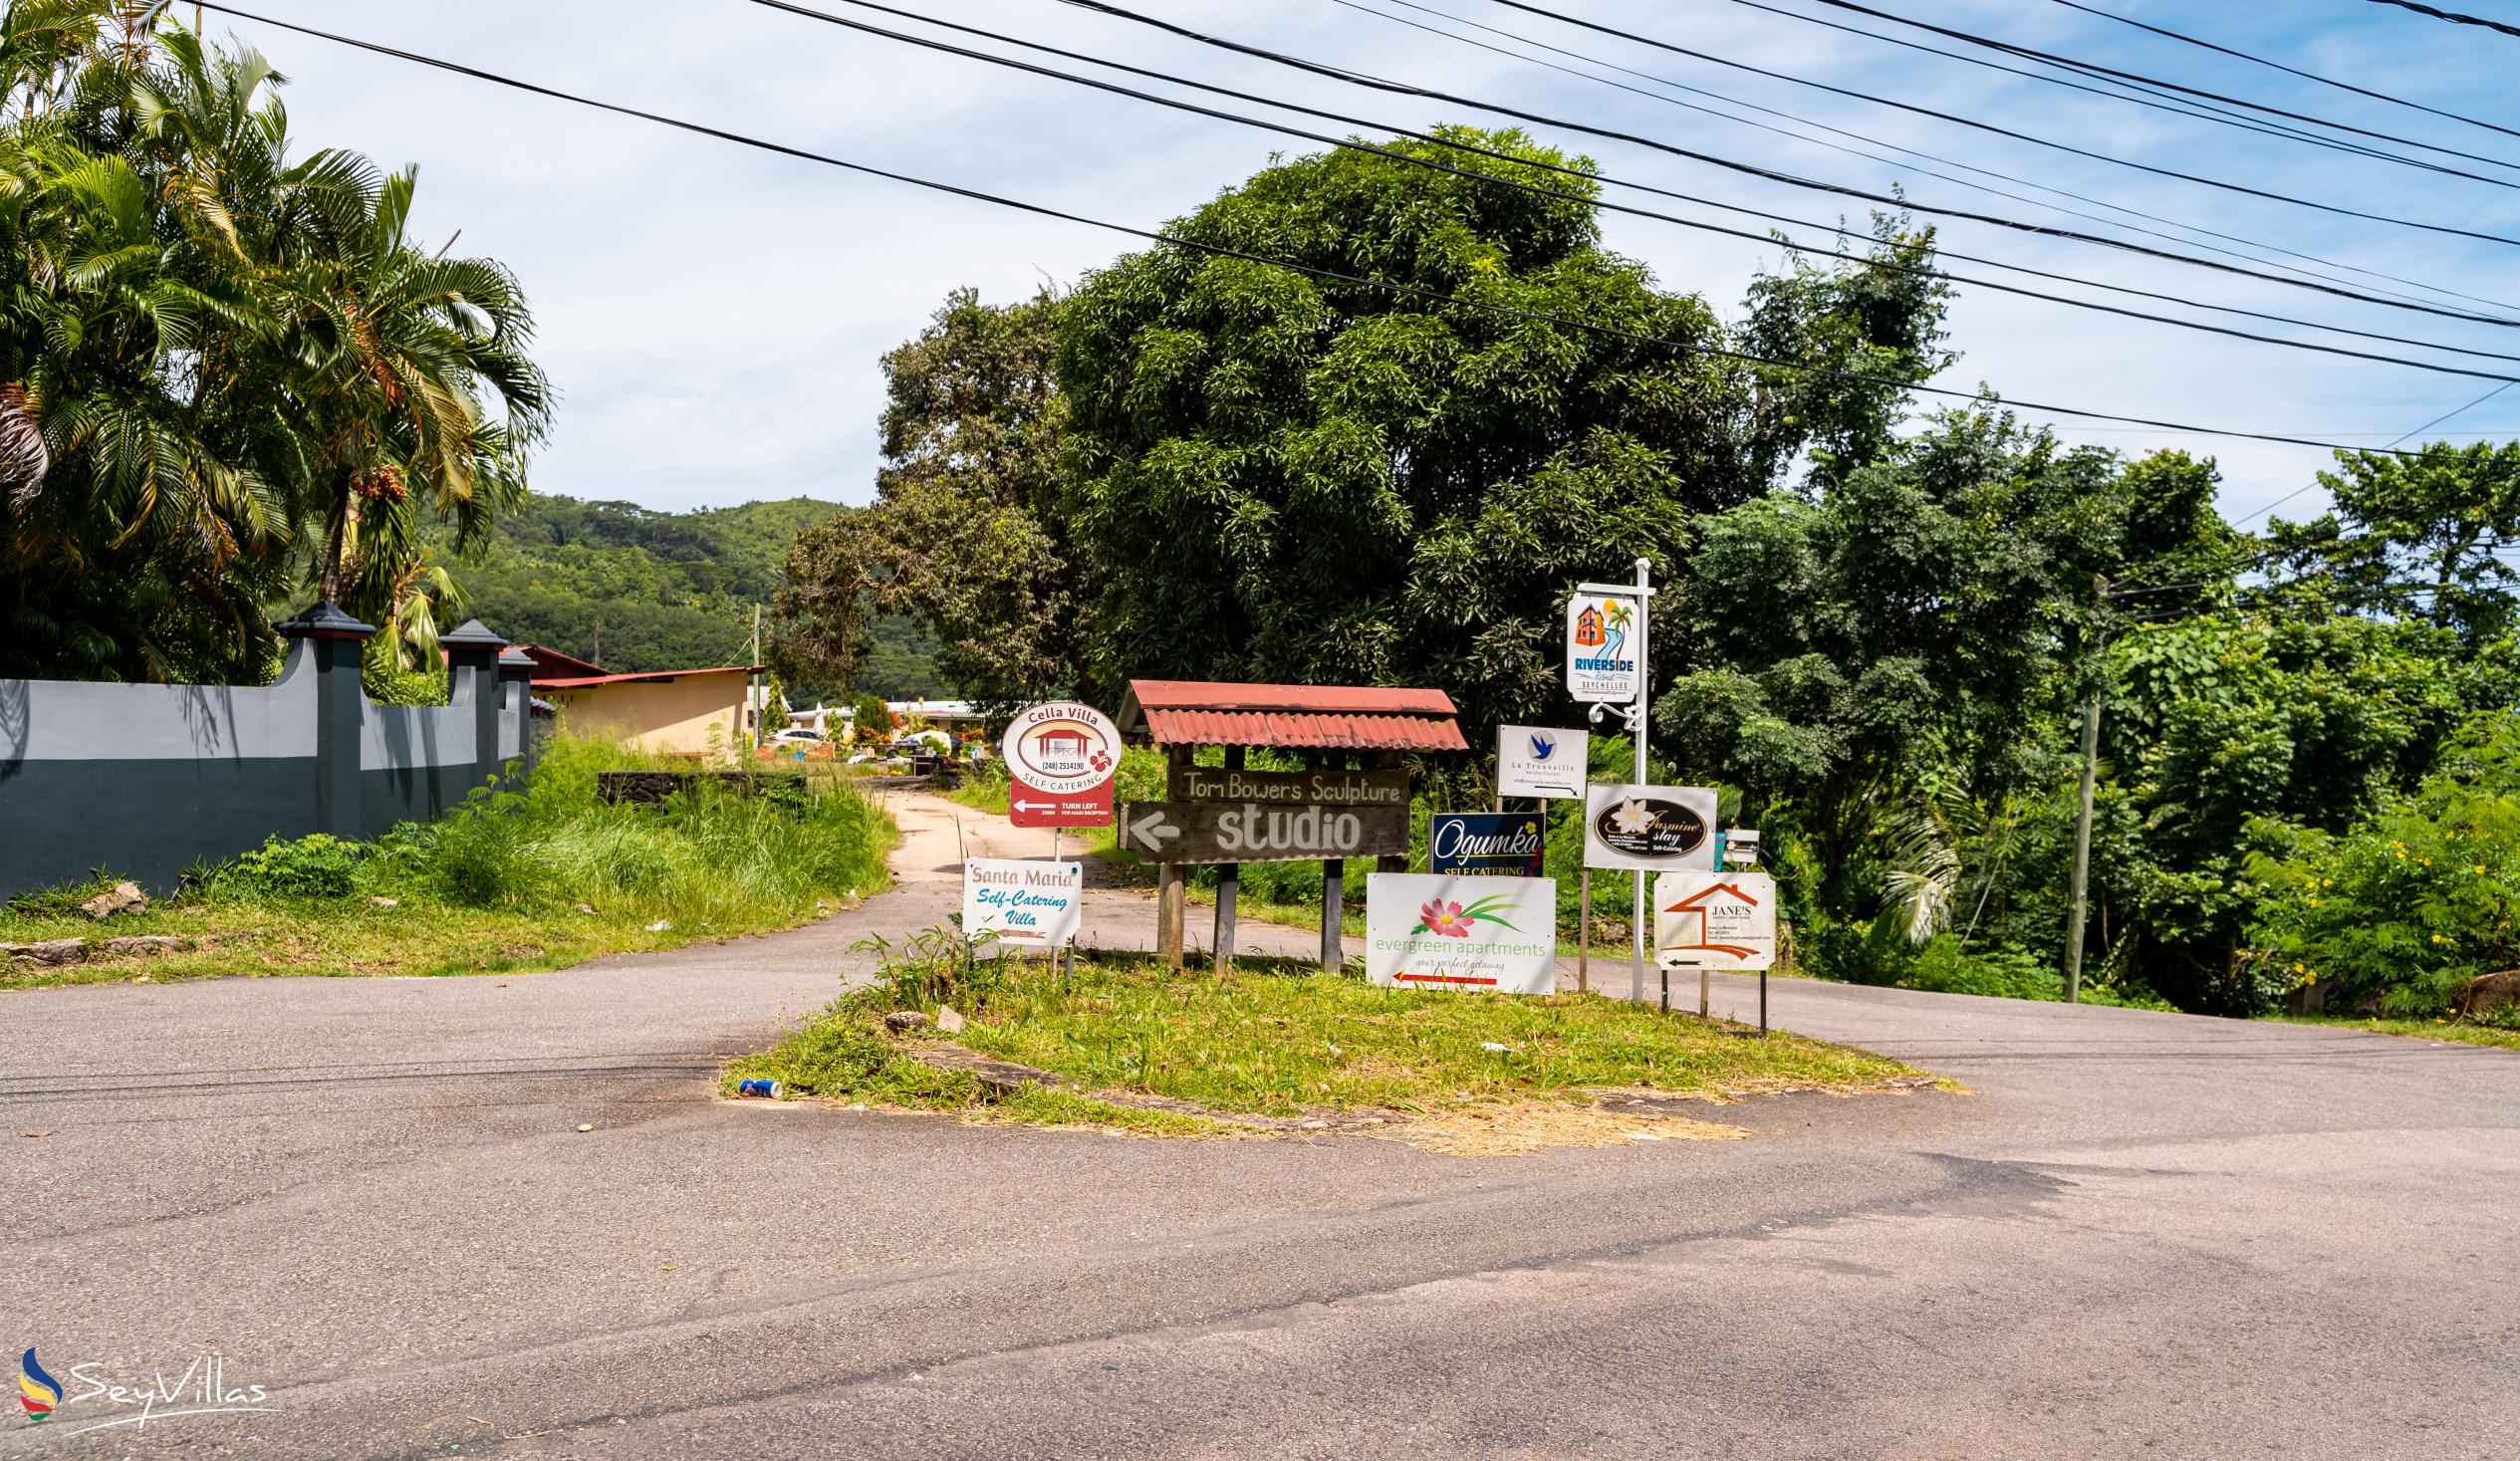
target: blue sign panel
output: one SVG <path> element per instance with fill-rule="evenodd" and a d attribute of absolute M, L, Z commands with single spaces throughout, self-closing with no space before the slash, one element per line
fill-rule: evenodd
<path fill-rule="evenodd" d="M 1543 816 L 1537 813 L 1481 814 L 1437 814 L 1430 816 L 1430 871 L 1435 874 L 1478 873 L 1536 877 L 1543 874 Z"/>

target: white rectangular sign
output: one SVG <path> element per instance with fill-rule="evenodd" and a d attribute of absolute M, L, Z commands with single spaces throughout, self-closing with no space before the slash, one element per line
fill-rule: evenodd
<path fill-rule="evenodd" d="M 1568 799 L 1584 798 L 1590 735 L 1587 731 L 1501 725 L 1498 730 L 1497 792 L 1499 796 Z"/>
<path fill-rule="evenodd" d="M 1079 929 L 1084 886 L 1082 862 L 977 858 L 966 861 L 961 922 L 967 938 L 995 935 L 997 951 L 1058 948 L 1073 941 Z"/>
<path fill-rule="evenodd" d="M 1714 789 L 1630 785 L 1596 784 L 1589 787 L 1585 823 L 1587 867 L 1656 871 L 1677 868 L 1712 869 L 1717 803 Z"/>
<path fill-rule="evenodd" d="M 1390 987 L 1551 995 L 1556 989 L 1556 884 L 1554 879 L 1377 873 L 1368 876 L 1367 969 L 1375 984 Z"/>
<path fill-rule="evenodd" d="M 1776 894 L 1773 876 L 1756 871 L 1669 871 L 1653 879 L 1656 957 L 1663 964 L 1724 970 L 1765 970 L 1774 964 L 1777 939 Z"/>
<path fill-rule="evenodd" d="M 1581 702 L 1631 703 L 1639 697 L 1642 686 L 1642 665 L 1637 651 L 1642 628 L 1643 604 L 1638 594 L 1598 592 L 1588 589 L 1580 591 L 1568 602 L 1566 620 L 1567 682 L 1571 696 Z"/>

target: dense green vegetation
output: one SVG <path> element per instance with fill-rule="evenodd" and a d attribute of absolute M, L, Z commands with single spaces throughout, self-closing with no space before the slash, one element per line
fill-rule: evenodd
<path fill-rule="evenodd" d="M 406 824 L 370 843 L 315 836 L 269 844 L 226 863 L 197 870 L 175 897 L 98 925 L 76 910 L 94 887 L 57 888 L 22 896 L 0 911 L 0 942 L 164 934 L 195 940 L 195 948 L 141 960 L 101 960 L 53 969 L 0 966 L 0 985 L 252 974 L 449 974 L 559 967 L 608 951 L 669 948 L 691 941 L 793 926 L 884 886 L 892 826 L 841 776 L 798 776 L 791 795 L 738 797 L 707 790 L 657 806 L 612 805 L 595 796 L 597 771 L 679 765 L 588 742 L 552 742 L 523 792 L 482 789 L 467 807 L 435 825 Z"/>
<path fill-rule="evenodd" d="M 754 607 L 769 604 L 783 582 L 784 561 L 796 534 L 843 511 L 835 504 L 802 498 L 680 513 L 659 512 L 621 502 L 589 502 L 539 494 L 516 505 L 478 552 L 454 562 L 470 613 L 515 641 L 538 643 L 627 673 L 745 662 L 750 652 Z M 885 616 L 870 625 L 872 647 L 855 678 L 855 686 L 891 700 L 952 693 L 927 659 L 931 641 L 908 619 Z M 833 686 L 807 682 L 787 687 L 798 705 L 841 697 Z"/>
<path fill-rule="evenodd" d="M 2513 834 L 2491 747 L 2520 690 L 2510 548 L 2520 541 L 2520 445 L 2341 453 L 2324 517 L 2242 533 L 2218 516 L 2213 461 L 2070 446 L 1986 399 L 1917 418 L 1904 388 L 1948 363 L 1931 234 L 1878 218 L 1859 262 L 1791 263 L 1754 284 L 1733 323 L 1606 250 L 1585 204 L 1346 150 L 1278 162 L 1171 226 L 1171 238 L 1055 293 L 997 308 L 961 292 L 885 364 L 892 387 L 878 505 L 800 538 L 782 608 L 797 663 L 855 664 L 872 610 L 911 614 L 936 635 L 947 676 L 997 704 L 1065 692 L 1115 705 L 1129 676 L 1433 684 L 1453 694 L 1473 747 L 1500 721 L 1571 724 L 1556 662 L 1557 616 L 1570 585 L 1655 561 L 1654 779 L 1719 786 L 1727 821 L 1764 829 L 1804 969 L 1846 979 L 2032 997 L 2060 992 L 2083 706 L 2103 707 L 2086 987 L 2096 998 L 2254 1014 L 2296 997 L 2437 1012 L 2471 975 L 2520 962 L 2507 927 Z M 1583 194 L 1564 159 L 1513 131 L 1382 144 L 1476 172 Z M 1420 769 L 1427 804 L 1484 806 L 1482 773 L 1439 761 Z M 2397 844 L 2468 871 L 2414 893 L 2383 881 Z M 1244 868 L 1245 890 L 1276 902 L 1318 897 L 1310 868 Z M 2403 913 L 2307 906 L 2310 877 L 2360 886 Z M 1550 870 L 1574 882 L 1574 809 L 1553 808 Z M 1289 274 L 1215 249 L 1263 253 L 1379 285 Z M 1597 738 L 1595 779 L 1625 779 L 1623 744 Z M 1597 878 L 1597 908 L 1624 917 L 1625 881 Z"/>
<path fill-rule="evenodd" d="M 407 234 L 415 181 L 348 150 L 296 148 L 276 92 L 283 78 L 256 53 L 216 48 L 159 18 L 162 7 L 101 0 L 13 0 L 0 25 L 0 673 L 57 677 L 257 680 L 276 657 L 267 606 L 319 596 L 415 640 L 412 656 L 433 661 L 430 614 L 398 611 L 423 581 L 419 535 L 430 526 L 469 543 L 522 494 L 523 455 L 545 429 L 552 393 L 528 354 L 533 320 L 518 282 L 495 261 L 457 256 Z"/>

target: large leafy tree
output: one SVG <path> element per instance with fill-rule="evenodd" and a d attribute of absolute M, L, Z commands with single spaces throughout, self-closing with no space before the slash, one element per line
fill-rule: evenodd
<path fill-rule="evenodd" d="M 1760 405 L 1765 382 L 1703 300 L 1662 290 L 1642 267 L 1604 249 L 1590 204 L 1345 149 L 1273 165 L 1169 228 L 1170 240 L 1089 277 L 1062 306 L 1059 379 L 1070 400 L 1076 531 L 1102 565 L 1088 655 L 1093 680 L 1107 688 L 1138 674 L 1306 682 L 1441 684 L 1475 726 L 1556 709 L 1553 618 L 1573 582 L 1624 574 L 1638 555 L 1668 574 L 1683 556 L 1691 516 L 1758 497 L 1814 435 L 1809 413 Z M 1494 178 L 1566 192 L 1565 157 L 1517 133 L 1459 129 L 1382 146 Z M 1893 320 L 1877 387 L 1890 394 L 1937 362 L 1916 344 L 1932 331 Z M 1771 309 L 1779 336 L 1827 333 L 1811 313 L 1838 305 L 1788 281 Z M 1293 261 L 1320 273 L 1293 273 L 1234 253 Z"/>
<path fill-rule="evenodd" d="M 454 526 L 460 542 L 521 490 L 522 454 L 543 426 L 550 392 L 525 353 L 530 323 L 514 281 L 492 261 L 431 257 L 404 237 L 412 186 L 354 153 L 329 149 L 293 157 L 275 70 L 252 51 L 222 50 L 163 20 L 157 0 L 15 0 L 0 19 L 0 673 L 138 678 L 253 678 L 271 662 L 270 610 L 312 591 L 378 620 L 405 613 L 420 552 L 415 506 Z"/>
<path fill-rule="evenodd" d="M 2318 477 L 2332 498 L 2332 511 L 2305 525 L 2277 521 L 2269 530 L 2270 547 L 2283 570 L 2312 588 L 2311 598 L 2360 611 L 2426 620 L 2439 627 L 2458 629 L 2469 644 L 2487 644 L 2514 628 L 2512 589 L 2520 583 L 2520 564 L 2510 555 L 2520 547 L 2520 443 L 2433 443 L 2408 455 L 2371 451 L 2339 452 L 2336 469 Z"/>

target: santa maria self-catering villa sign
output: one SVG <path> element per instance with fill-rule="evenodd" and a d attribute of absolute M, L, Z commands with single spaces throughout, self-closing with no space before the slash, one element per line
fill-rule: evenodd
<path fill-rule="evenodd" d="M 1567 609 L 1567 682 L 1571 696 L 1578 701 L 1616 703 L 1636 700 L 1641 692 L 1641 661 L 1638 651 L 1641 625 L 1641 600 L 1637 594 L 1609 592 L 1585 586 L 1570 599 Z"/>

